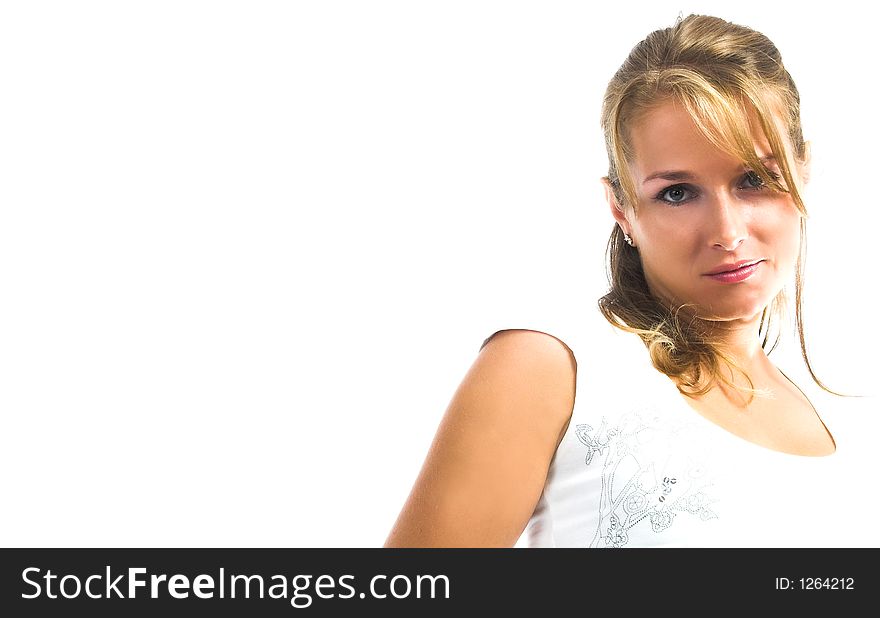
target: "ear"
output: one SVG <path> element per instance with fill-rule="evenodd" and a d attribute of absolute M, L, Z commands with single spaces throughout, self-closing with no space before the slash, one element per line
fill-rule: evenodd
<path fill-rule="evenodd" d="M 631 235 L 631 227 L 624 210 L 615 197 L 609 178 L 607 176 L 601 178 L 605 194 L 606 199 L 612 215 L 615 220 L 624 232 Z"/>
<path fill-rule="evenodd" d="M 801 173 L 804 185 L 808 184 L 810 178 L 811 166 L 811 142 L 806 140 L 805 145 L 805 160 L 803 165 L 801 169 Z"/>

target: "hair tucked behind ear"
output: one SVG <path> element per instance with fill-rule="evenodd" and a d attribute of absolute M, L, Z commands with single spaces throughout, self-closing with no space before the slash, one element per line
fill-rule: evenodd
<path fill-rule="evenodd" d="M 760 32 L 711 16 L 693 15 L 678 19 L 672 27 L 654 31 L 635 47 L 609 83 L 603 101 L 601 120 L 609 162 L 608 181 L 618 203 L 627 210 L 637 207 L 636 190 L 627 165 L 634 159 L 629 126 L 660 103 L 673 98 L 682 104 L 704 136 L 719 148 L 743 161 L 774 191 L 789 193 L 801 214 L 800 246 L 795 275 L 795 310 L 802 355 L 811 376 L 821 388 L 838 396 L 815 376 L 807 356 L 802 319 L 802 284 L 806 239 L 806 209 L 801 194 L 803 186 L 797 168 L 804 164 L 807 154 L 801 126 L 799 93 L 774 44 Z M 671 308 L 650 294 L 637 249 L 623 242 L 623 231 L 616 223 L 607 246 L 610 291 L 599 300 L 599 310 L 613 326 L 638 334 L 646 344 L 654 367 L 677 381 L 679 390 L 686 395 L 704 395 L 718 380 L 749 395 L 749 402 L 757 392 L 751 379 L 720 346 L 710 320 L 695 317 L 686 304 Z M 759 329 L 764 351 L 773 352 L 780 339 L 779 322 L 783 322 L 788 301 L 783 289 L 762 313 Z M 776 180 L 754 151 L 752 134 L 754 127 L 764 131 L 785 183 Z M 735 386 L 731 379 L 735 370 L 743 374 L 750 387 Z M 770 330 L 775 321 L 777 334 L 769 350 Z"/>

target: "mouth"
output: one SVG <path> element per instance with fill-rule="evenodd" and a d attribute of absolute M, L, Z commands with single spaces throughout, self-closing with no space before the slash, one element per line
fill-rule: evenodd
<path fill-rule="evenodd" d="M 706 276 L 712 276 L 720 274 L 735 272 L 754 265 L 765 260 L 762 257 L 761 259 L 743 260 L 734 264 L 723 265 L 703 274 Z"/>
<path fill-rule="evenodd" d="M 744 263 L 740 266 L 731 270 L 725 270 L 704 275 L 709 278 L 721 283 L 737 283 L 745 280 L 752 276 L 758 269 L 764 259 Z"/>

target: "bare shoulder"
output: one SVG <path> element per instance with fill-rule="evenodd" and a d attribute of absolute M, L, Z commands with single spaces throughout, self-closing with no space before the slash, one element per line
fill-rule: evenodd
<path fill-rule="evenodd" d="M 414 486 L 384 546 L 512 546 L 522 532 L 543 490 L 550 463 L 570 418 L 574 403 L 576 383 L 576 361 L 570 349 L 556 337 L 536 331 L 517 329 L 499 331 L 486 341 L 450 401 Z"/>
<path fill-rule="evenodd" d="M 496 349 L 500 346 L 507 346 L 510 351 L 523 350 L 545 361 L 554 360 L 559 363 L 566 361 L 571 365 L 572 371 L 576 370 L 576 359 L 573 352 L 564 341 L 551 334 L 541 331 L 526 329 L 503 329 L 495 332 L 484 341 L 480 349 L 481 353 L 491 342 Z"/>
<path fill-rule="evenodd" d="M 552 423 L 569 418 L 573 409 L 576 391 L 577 361 L 573 352 L 564 341 L 550 334 L 539 331 L 523 329 L 510 329 L 498 331 L 485 340 L 480 350 L 480 356 L 473 366 L 486 372 L 496 374 L 499 381 L 504 382 L 509 392 L 520 396 L 533 397 L 537 395 L 551 404 L 542 410 L 546 415 L 534 420 Z"/>

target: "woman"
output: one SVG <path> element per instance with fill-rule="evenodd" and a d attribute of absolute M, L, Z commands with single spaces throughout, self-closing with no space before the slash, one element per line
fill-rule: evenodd
<path fill-rule="evenodd" d="M 589 334 L 507 329 L 491 335 L 453 397 L 419 476 L 384 546 L 513 546 L 526 528 L 532 546 L 621 547 L 625 546 L 836 545 L 842 536 L 815 532 L 832 529 L 833 506 L 844 500 L 839 448 L 832 433 L 807 396 L 767 358 L 770 326 L 784 317 L 787 284 L 794 278 L 797 324 L 805 364 L 818 386 L 832 394 L 813 374 L 806 354 L 800 308 L 806 210 L 802 197 L 809 175 L 809 148 L 801 133 L 798 92 L 773 43 L 760 33 L 713 17 L 692 15 L 638 43 L 607 87 L 601 114 L 610 169 L 603 181 L 615 227 L 608 245 L 612 289 L 598 302 L 606 327 Z"/>

